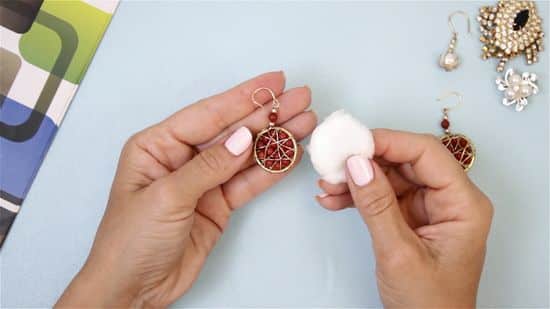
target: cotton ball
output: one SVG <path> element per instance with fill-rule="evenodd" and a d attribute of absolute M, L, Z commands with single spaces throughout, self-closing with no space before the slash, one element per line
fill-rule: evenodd
<path fill-rule="evenodd" d="M 374 156 L 374 141 L 371 133 L 369 129 L 357 120 L 343 110 L 338 110 L 329 115 L 312 133 L 308 149 L 313 166 L 325 181 L 334 184 L 346 182 L 345 168 L 346 160 L 353 155 L 361 155 L 370 159 Z"/>

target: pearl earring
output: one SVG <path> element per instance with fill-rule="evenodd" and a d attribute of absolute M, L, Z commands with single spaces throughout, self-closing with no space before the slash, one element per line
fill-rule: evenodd
<path fill-rule="evenodd" d="M 450 124 L 448 113 L 451 108 L 449 107 L 443 107 L 443 118 L 440 124 L 445 133 L 440 138 L 442 143 L 447 148 L 462 167 L 467 172 L 473 165 L 476 155 L 476 151 L 474 146 L 470 139 L 463 134 L 451 133 L 450 128 Z M 458 96 L 459 100 L 456 106 L 462 103 L 463 99 L 462 95 L 460 93 L 452 91 L 437 99 L 438 102 L 452 95 Z"/>
<path fill-rule="evenodd" d="M 503 105 L 508 106 L 515 105 L 515 110 L 519 112 L 523 110 L 528 103 L 527 98 L 532 95 L 537 94 L 539 89 L 536 83 L 538 77 L 533 73 L 525 72 L 521 75 L 517 73 L 512 69 L 508 69 L 503 79 L 501 76 L 496 79 L 496 83 L 499 90 L 504 92 L 504 97 L 502 101 Z"/>
<path fill-rule="evenodd" d="M 447 71 L 451 71 L 458 67 L 460 60 L 458 56 L 455 52 L 455 48 L 457 40 L 458 34 L 453 24 L 452 19 L 454 15 L 458 14 L 462 15 L 466 18 L 467 22 L 467 29 L 469 34 L 471 34 L 471 30 L 470 21 L 468 14 L 463 11 L 456 11 L 449 15 L 448 20 L 449 27 L 451 31 L 452 35 L 447 51 L 443 53 L 440 57 L 439 62 L 440 67 L 441 67 Z"/>

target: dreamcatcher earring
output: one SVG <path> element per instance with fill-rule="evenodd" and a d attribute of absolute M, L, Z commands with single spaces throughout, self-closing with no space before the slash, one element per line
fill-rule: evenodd
<path fill-rule="evenodd" d="M 475 147 L 469 138 L 464 135 L 450 132 L 450 123 L 448 114 L 451 108 L 447 106 L 443 108 L 443 118 L 441 122 L 441 126 L 445 132 L 440 138 L 443 144 L 451 153 L 460 164 L 466 172 L 473 166 L 476 154 Z M 456 106 L 460 105 L 463 101 L 463 98 L 461 94 L 453 91 L 446 94 L 438 98 L 437 101 L 441 101 L 450 96 L 451 95 L 457 96 L 459 100 Z"/>
<path fill-rule="evenodd" d="M 270 114 L 268 115 L 269 125 L 259 133 L 256 137 L 254 145 L 254 156 L 257 163 L 265 170 L 271 173 L 281 173 L 289 169 L 295 162 L 297 154 L 297 144 L 292 134 L 287 130 L 281 127 L 275 125 L 278 118 L 278 111 L 280 104 L 272 90 L 268 88 L 258 88 L 251 95 L 252 102 L 262 109 L 263 105 L 256 101 L 255 97 L 257 93 L 263 90 L 269 92 L 272 97 L 272 108 Z"/>
<path fill-rule="evenodd" d="M 448 20 L 449 27 L 451 31 L 452 35 L 447 51 L 440 56 L 439 63 L 440 67 L 441 67 L 447 71 L 451 71 L 458 67 L 460 60 L 458 56 L 455 52 L 455 48 L 457 40 L 458 34 L 453 24 L 452 19 L 454 15 L 459 14 L 463 15 L 467 21 L 467 28 L 468 34 L 471 34 L 471 30 L 470 21 L 468 14 L 462 11 L 456 11 L 449 15 Z"/>

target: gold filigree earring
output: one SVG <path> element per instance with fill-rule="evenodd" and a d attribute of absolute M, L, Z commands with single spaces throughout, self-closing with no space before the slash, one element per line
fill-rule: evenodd
<path fill-rule="evenodd" d="M 443 144 L 451 153 L 463 168 L 466 172 L 473 166 L 476 155 L 476 151 L 473 143 L 468 137 L 462 134 L 455 133 L 451 133 L 450 128 L 450 122 L 448 114 L 451 108 L 447 106 L 443 108 L 443 118 L 440 124 L 445 133 L 440 138 Z M 461 94 L 455 91 L 451 91 L 438 98 L 437 101 L 441 101 L 452 95 L 456 96 L 460 99 L 455 107 L 459 105 L 463 102 L 463 98 Z"/>
<path fill-rule="evenodd" d="M 543 50 L 543 41 L 544 33 L 542 30 L 542 21 L 538 14 L 534 1 L 500 0 L 495 6 L 487 6 L 481 7 L 477 18 L 480 24 L 481 35 L 480 40 L 483 44 L 481 58 L 485 60 L 492 57 L 499 58 L 499 62 L 496 69 L 499 73 L 503 71 L 507 62 L 511 59 L 523 53 L 529 65 L 538 61 L 537 54 Z"/>
<path fill-rule="evenodd" d="M 450 42 L 446 51 L 440 56 L 439 63 L 440 67 L 441 67 L 447 71 L 451 71 L 458 67 L 460 63 L 460 59 L 456 53 L 455 54 L 455 49 L 458 37 L 458 34 L 456 30 L 452 21 L 453 16 L 457 14 L 463 15 L 467 21 L 467 26 L 468 34 L 471 34 L 471 30 L 470 21 L 468 14 L 462 11 L 455 11 L 449 15 L 448 20 L 448 24 L 452 34 Z"/>

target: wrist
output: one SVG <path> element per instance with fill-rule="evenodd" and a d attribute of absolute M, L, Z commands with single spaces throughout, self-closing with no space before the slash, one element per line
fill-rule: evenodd
<path fill-rule="evenodd" d="M 71 282 L 56 304 L 56 307 L 129 307 L 133 305 L 139 290 L 131 286 L 120 281 L 120 277 L 106 268 L 97 267 L 87 262 Z"/>

